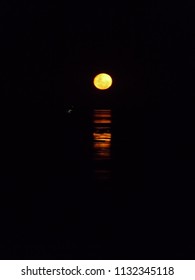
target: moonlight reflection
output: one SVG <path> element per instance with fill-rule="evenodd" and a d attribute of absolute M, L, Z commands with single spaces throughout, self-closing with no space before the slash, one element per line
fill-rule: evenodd
<path fill-rule="evenodd" d="M 93 115 L 93 125 L 94 129 L 93 132 L 93 144 L 94 154 L 95 172 L 97 179 L 101 180 L 102 181 L 107 181 L 110 179 L 110 175 L 111 169 L 110 171 L 111 149 L 111 141 L 112 137 L 111 130 L 111 125 L 112 121 L 111 117 L 111 110 L 94 110 Z"/>

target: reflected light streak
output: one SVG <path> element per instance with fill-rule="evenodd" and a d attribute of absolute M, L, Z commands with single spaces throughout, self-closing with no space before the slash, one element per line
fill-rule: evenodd
<path fill-rule="evenodd" d="M 99 133 L 95 132 L 97 133 L 93 133 L 93 137 L 94 141 L 105 141 L 106 142 L 111 141 L 111 133 Z"/>
<path fill-rule="evenodd" d="M 94 110 L 93 119 L 94 130 L 93 133 L 93 141 L 94 157 L 94 161 L 96 165 L 95 170 L 94 170 L 97 177 L 102 181 L 107 181 L 110 177 L 111 172 L 109 164 L 104 165 L 106 161 L 108 164 L 111 159 L 111 141 L 112 137 L 111 130 L 111 125 L 112 121 L 111 116 L 111 110 Z M 97 167 L 97 162 L 101 163 Z"/>
<path fill-rule="evenodd" d="M 103 119 L 99 120 L 100 119 L 95 119 L 94 122 L 95 123 L 99 124 L 97 123 L 101 124 L 99 123 L 104 124 L 108 124 L 106 123 L 111 124 L 111 120 L 107 119 Z"/>

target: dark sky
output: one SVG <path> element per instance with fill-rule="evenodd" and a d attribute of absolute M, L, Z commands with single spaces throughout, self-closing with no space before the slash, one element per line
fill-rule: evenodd
<path fill-rule="evenodd" d="M 134 0 L 129 4 L 101 2 L 97 4 L 69 3 L 58 4 L 50 1 L 37 2 L 27 1 L 28 2 L 4 1 L 1 4 L 1 52 L 3 60 L 2 66 L 3 90 L 5 94 L 35 99 L 46 99 L 52 96 L 64 96 L 66 102 L 70 101 L 87 103 L 90 97 L 90 92 L 94 89 L 91 85 L 91 80 L 94 74 L 100 71 L 107 71 L 112 74 L 115 82 L 112 92 L 120 92 L 120 97 L 116 95 L 117 102 L 127 101 L 130 96 L 136 96 L 142 101 L 143 97 L 154 96 L 165 98 L 175 95 L 181 97 L 186 91 L 189 96 L 193 94 L 192 81 L 194 34 L 194 22 L 193 18 L 194 6 L 193 2 L 187 1 L 183 4 L 171 5 L 167 3 L 148 3 L 143 5 Z"/>

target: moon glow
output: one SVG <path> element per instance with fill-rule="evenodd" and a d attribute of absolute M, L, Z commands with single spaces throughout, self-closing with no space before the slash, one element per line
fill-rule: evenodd
<path fill-rule="evenodd" d="M 109 86 L 110 88 L 112 84 L 112 80 L 111 76 L 105 73 L 101 73 L 97 75 L 96 75 L 93 82 L 95 87 L 101 90 L 105 90 L 109 88 Z"/>

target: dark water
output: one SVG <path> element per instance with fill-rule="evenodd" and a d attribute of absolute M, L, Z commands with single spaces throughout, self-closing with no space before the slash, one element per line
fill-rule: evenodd
<path fill-rule="evenodd" d="M 4 172 L 1 178 L 1 215 L 2 231 L 1 254 L 2 258 L 69 259 L 146 259 L 193 258 L 194 254 L 192 189 L 193 183 L 192 161 L 187 149 L 183 152 L 183 144 L 187 143 L 180 133 L 180 129 L 188 131 L 187 126 L 172 126 L 175 120 L 170 114 L 167 120 L 162 113 L 151 111 L 147 112 L 138 106 L 134 109 L 126 107 L 120 108 L 83 108 L 75 109 L 71 113 L 63 112 L 45 116 L 37 110 L 38 118 L 25 118 L 21 115 L 10 122 L 11 132 L 7 132 L 7 142 L 4 158 Z"/>

